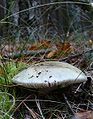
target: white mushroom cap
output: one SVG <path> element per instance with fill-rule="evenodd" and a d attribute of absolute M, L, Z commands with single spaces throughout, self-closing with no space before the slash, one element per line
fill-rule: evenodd
<path fill-rule="evenodd" d="M 73 83 L 82 82 L 87 79 L 86 75 L 80 70 L 79 69 L 75 67 L 70 64 L 64 62 L 54 61 L 45 61 L 47 62 L 43 62 L 32 65 L 15 76 L 14 77 L 12 80 L 13 80 L 13 82 L 19 85 L 20 85 L 30 88 L 37 88 L 35 89 L 42 88 L 46 88 L 50 87 L 50 88 L 61 85 L 63 87 L 64 87 L 69 84 Z"/>

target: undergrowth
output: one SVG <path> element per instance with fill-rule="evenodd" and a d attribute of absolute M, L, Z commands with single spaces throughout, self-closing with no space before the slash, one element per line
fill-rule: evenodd
<path fill-rule="evenodd" d="M 90 64 L 93 60 L 93 50 L 90 52 L 84 54 L 85 50 L 93 49 L 93 42 L 91 37 L 93 28 L 90 24 L 93 24 L 93 19 L 91 15 L 93 11 L 91 6 L 87 3 L 80 3 L 85 5 L 85 9 L 88 7 L 87 11 L 88 15 L 80 10 L 81 14 L 78 13 L 75 7 L 70 9 L 68 4 L 72 4 L 72 2 L 62 2 L 55 2 L 41 5 L 33 6 L 32 8 L 23 10 L 14 14 L 11 13 L 11 8 L 13 7 L 14 1 L 11 5 L 7 11 L 8 13 L 5 18 L 0 21 L 0 23 L 8 27 L 8 36 L 1 38 L 0 51 L 0 119 L 70 119 L 75 113 L 87 110 L 93 110 L 93 97 L 91 97 L 89 93 L 84 92 L 80 92 L 77 94 L 74 93 L 80 84 L 76 85 L 76 87 L 72 86 L 65 89 L 60 89 L 49 94 L 43 95 L 38 96 L 37 92 L 30 89 L 26 89 L 17 85 L 13 84 L 12 79 L 14 75 L 15 75 L 25 68 L 30 64 L 42 61 L 51 60 L 58 60 L 65 61 L 77 66 L 83 70 L 89 69 Z M 41 12 L 41 16 L 38 17 L 30 23 L 25 24 L 27 22 L 20 18 L 25 26 L 17 26 L 11 21 L 6 21 L 10 19 L 15 15 L 24 14 L 28 11 L 34 10 L 44 9 L 45 6 L 47 8 Z M 53 14 L 60 11 L 56 11 L 60 8 L 62 12 L 59 19 L 63 19 L 67 24 L 63 24 L 64 28 L 62 27 L 61 20 L 55 19 L 57 18 L 52 19 Z M 41 18 L 45 17 L 47 16 L 46 20 L 46 24 L 41 24 Z M 68 57 L 81 53 L 84 55 L 80 55 L 74 58 Z M 83 30 L 79 25 L 86 22 L 86 26 L 83 27 Z M 80 14 L 81 20 L 79 23 L 76 19 Z M 63 42 L 66 46 L 68 42 L 71 45 L 69 46 L 62 47 Z M 80 2 L 76 2 L 76 8 L 78 9 L 77 5 L 79 6 Z M 62 92 L 66 93 L 66 100 Z M 52 20 L 49 28 L 49 21 L 47 20 Z M 44 48 L 44 52 L 38 52 Z M 30 32 L 27 35 L 27 29 Z M 67 19 L 63 16 L 67 15 Z M 68 48 L 72 47 L 69 51 L 68 49 Z M 71 107 L 67 106 L 70 104 Z M 67 22 L 69 20 L 69 25 Z M 66 9 L 64 6 L 65 3 Z M 44 32 L 43 34 L 43 30 L 45 30 Z M 43 42 L 48 41 L 50 42 Z M 82 97 L 85 96 L 85 100 L 84 97 Z M 67 10 L 67 14 L 66 13 Z"/>

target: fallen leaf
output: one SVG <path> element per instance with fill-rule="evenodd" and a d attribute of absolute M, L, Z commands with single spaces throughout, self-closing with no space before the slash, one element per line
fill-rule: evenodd
<path fill-rule="evenodd" d="M 49 48 L 52 47 L 51 41 L 50 40 L 46 40 L 42 39 L 44 40 L 40 40 L 33 44 L 28 46 L 28 50 L 37 50 L 45 48 Z"/>
<path fill-rule="evenodd" d="M 80 112 L 75 114 L 75 116 L 71 119 L 93 119 L 93 111 L 83 111 L 85 112 Z"/>
<path fill-rule="evenodd" d="M 29 45 L 28 50 L 37 50 L 38 48 L 38 44 L 34 44 L 30 46 Z"/>
<path fill-rule="evenodd" d="M 56 46 L 58 50 L 64 50 L 62 51 L 70 50 L 70 48 L 71 44 L 68 42 L 67 41 L 63 42 L 64 43 L 60 42 L 56 43 Z"/>
<path fill-rule="evenodd" d="M 49 48 L 51 47 L 51 41 L 50 40 L 42 39 L 44 40 L 40 40 L 40 42 L 42 45 L 43 46 Z"/>
<path fill-rule="evenodd" d="M 57 52 L 58 51 L 54 50 L 50 52 L 49 52 L 46 57 L 47 58 L 52 58 Z"/>

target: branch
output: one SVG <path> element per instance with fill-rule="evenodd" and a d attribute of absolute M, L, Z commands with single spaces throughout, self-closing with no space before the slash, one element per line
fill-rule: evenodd
<path fill-rule="evenodd" d="M 84 51 L 81 53 L 73 55 L 60 59 L 60 61 L 65 61 L 66 60 L 75 58 L 83 55 L 90 52 L 93 52 L 93 48 L 85 51 Z"/>
<path fill-rule="evenodd" d="M 22 56 L 27 56 L 25 57 L 30 56 L 34 56 L 32 55 L 39 56 L 37 55 L 42 54 L 50 52 L 50 51 L 54 49 L 40 49 L 42 50 L 37 50 L 27 51 L 23 51 L 16 53 L 8 54 L 7 56 L 5 55 L 4 54 L 3 59 L 14 59 L 18 58 Z"/>

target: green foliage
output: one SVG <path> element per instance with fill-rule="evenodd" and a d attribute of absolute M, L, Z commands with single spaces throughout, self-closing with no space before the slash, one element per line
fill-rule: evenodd
<path fill-rule="evenodd" d="M 16 63 L 12 61 L 11 62 L 1 63 L 0 66 L 0 119 L 12 119 L 12 109 L 14 108 L 15 104 L 15 100 L 14 95 L 16 98 L 15 91 L 16 90 L 12 90 L 12 94 L 8 93 L 9 90 L 7 86 L 10 84 L 12 84 L 11 78 L 17 73 L 21 70 L 25 68 L 26 68 L 27 65 L 25 63 L 21 62 L 16 62 Z"/>
<path fill-rule="evenodd" d="M 26 64 L 22 62 L 16 62 L 18 63 L 12 62 L 6 62 L 8 63 L 4 63 L 0 65 L 1 71 L 2 72 L 0 76 L 0 83 L 3 84 L 8 84 L 12 83 L 11 80 L 11 78 L 21 70 L 24 68 L 26 68 Z"/>
<path fill-rule="evenodd" d="M 11 119 L 10 113 L 15 104 L 15 98 L 10 94 L 6 92 L 1 92 L 0 90 L 0 119 Z"/>

